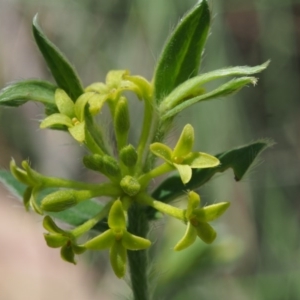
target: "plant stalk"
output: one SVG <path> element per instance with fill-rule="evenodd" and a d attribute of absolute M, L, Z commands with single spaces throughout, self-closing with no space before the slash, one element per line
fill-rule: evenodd
<path fill-rule="evenodd" d="M 133 251 L 127 250 L 130 269 L 131 285 L 133 293 L 133 300 L 149 300 L 150 298 L 149 294 L 148 277 L 148 259 L 147 250 Z M 134 203 L 128 211 L 128 231 L 133 234 L 142 237 L 146 239 L 149 228 L 149 223 L 147 219 L 146 215 L 144 211 L 144 207 L 138 204 Z"/>

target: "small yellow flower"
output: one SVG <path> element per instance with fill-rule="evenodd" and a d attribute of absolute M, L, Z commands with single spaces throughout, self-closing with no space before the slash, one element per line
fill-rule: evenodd
<path fill-rule="evenodd" d="M 150 149 L 152 153 L 161 158 L 178 170 L 183 183 L 185 184 L 189 182 L 192 176 L 192 168 L 210 168 L 218 166 L 220 162 L 217 158 L 211 155 L 201 152 L 191 152 L 194 144 L 194 131 L 193 127 L 188 123 L 184 128 L 174 150 L 165 145 L 161 143 L 154 143 L 150 145 Z"/>

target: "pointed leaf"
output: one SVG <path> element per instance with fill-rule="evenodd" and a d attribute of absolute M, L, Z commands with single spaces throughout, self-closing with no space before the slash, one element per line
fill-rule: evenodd
<path fill-rule="evenodd" d="M 161 104 L 162 108 L 167 111 L 174 107 L 182 101 L 189 98 L 192 98 L 192 95 L 197 96 L 197 93 L 203 94 L 201 87 L 206 83 L 218 79 L 230 76 L 241 76 L 250 75 L 258 73 L 262 71 L 268 67 L 270 60 L 265 63 L 254 67 L 244 66 L 240 66 L 221 69 L 209 72 L 189 79 L 181 84 L 175 89 L 165 98 Z"/>
<path fill-rule="evenodd" d="M 107 249 L 111 247 L 115 241 L 115 236 L 112 230 L 110 229 L 109 229 L 98 236 L 90 240 L 84 244 L 84 247 L 91 250 L 100 250 Z"/>
<path fill-rule="evenodd" d="M 185 233 L 182 239 L 175 245 L 174 250 L 176 251 L 180 251 L 187 248 L 188 247 L 194 243 L 197 237 L 197 232 L 196 230 L 190 222 L 187 224 L 187 228 Z"/>
<path fill-rule="evenodd" d="M 216 232 L 208 223 L 200 222 L 196 228 L 197 234 L 205 243 L 210 244 L 215 240 L 217 234 L 216 233 Z"/>
<path fill-rule="evenodd" d="M 47 117 L 41 122 L 40 127 L 41 128 L 43 129 L 49 127 L 57 125 L 64 125 L 68 127 L 72 127 L 73 125 L 72 121 L 71 120 L 68 116 L 61 114 L 55 113 L 57 114 L 53 114 Z"/>
<path fill-rule="evenodd" d="M 184 159 L 183 163 L 191 166 L 191 168 L 212 168 L 218 166 L 220 163 L 220 161 L 215 157 L 206 153 L 200 152 L 194 152 L 189 155 Z"/>
<path fill-rule="evenodd" d="M 11 106 L 15 107 L 23 104 L 30 100 L 43 103 L 47 109 L 51 109 L 55 110 L 56 106 L 54 98 L 54 94 L 57 87 L 50 83 L 45 81 L 31 80 L 23 81 L 13 83 L 4 88 L 0 92 L 0 106 L 2 105 L 7 106 Z"/>
<path fill-rule="evenodd" d="M 204 169 L 193 169 L 192 178 L 186 185 L 183 184 L 181 179 L 178 175 L 174 175 L 166 179 L 152 194 L 153 198 L 167 203 L 184 194 L 186 190 L 193 190 L 200 187 L 212 178 L 216 173 L 223 172 L 230 168 L 232 168 L 237 181 L 241 180 L 248 170 L 256 163 L 259 156 L 263 151 L 274 144 L 272 141 L 266 140 L 259 140 L 259 141 L 216 155 L 220 162 L 220 165 L 214 168 Z M 148 211 L 150 219 L 154 217 L 155 210 L 149 207 Z"/>
<path fill-rule="evenodd" d="M 210 14 L 208 5 L 206 0 L 202 0 L 186 15 L 182 19 L 173 32 L 167 42 L 163 50 L 158 62 L 155 73 L 154 78 L 155 97 L 157 102 L 160 103 L 166 95 L 167 95 L 180 84 L 193 76 L 197 75 L 200 64 L 201 57 L 208 32 L 210 23 Z"/>
<path fill-rule="evenodd" d="M 179 104 L 173 108 L 169 110 L 164 110 L 160 112 L 162 120 L 166 120 L 171 117 L 173 117 L 180 112 L 190 106 L 198 102 L 203 101 L 209 100 L 230 95 L 237 92 L 244 87 L 250 84 L 256 85 L 257 79 L 254 77 L 240 77 L 242 78 L 237 78 L 230 81 L 220 86 L 214 90 L 187 100 Z"/>
<path fill-rule="evenodd" d="M 70 63 L 66 58 L 60 51 L 46 36 L 42 31 L 39 26 L 37 22 L 37 14 L 33 20 L 33 35 L 38 46 L 53 76 L 59 87 L 66 91 L 67 93 L 72 99 L 75 102 L 78 97 L 83 93 L 83 88 L 79 79 L 74 69 Z"/>
<path fill-rule="evenodd" d="M 132 234 L 126 231 L 125 231 L 122 238 L 122 243 L 125 248 L 129 250 L 142 250 L 147 248 L 150 247 L 151 243 L 148 239 L 143 238 Z"/>
<path fill-rule="evenodd" d="M 172 164 L 172 150 L 167 146 L 161 143 L 154 143 L 150 145 L 150 149 L 152 153 L 168 162 Z"/>

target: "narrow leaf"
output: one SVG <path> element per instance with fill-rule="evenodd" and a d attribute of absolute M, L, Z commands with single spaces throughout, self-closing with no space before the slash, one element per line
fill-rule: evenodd
<path fill-rule="evenodd" d="M 175 88 L 180 84 L 193 76 L 197 75 L 205 42 L 207 37 L 210 23 L 210 11 L 206 0 L 202 0 L 186 15 L 182 19 L 173 32 L 167 42 L 158 61 L 154 77 L 155 100 L 159 103 Z"/>
<path fill-rule="evenodd" d="M 161 104 L 165 111 L 169 110 L 169 109 L 173 108 L 183 100 L 189 98 L 195 97 L 199 91 L 203 94 L 203 88 L 201 89 L 202 86 L 208 82 L 218 79 L 230 76 L 246 76 L 258 73 L 264 70 L 268 66 L 270 61 L 268 61 L 263 64 L 254 67 L 244 66 L 240 66 L 228 68 L 221 69 L 209 72 L 189 79 L 181 84 L 176 88 L 165 98 Z"/>
<path fill-rule="evenodd" d="M 241 77 L 232 80 L 222 85 L 210 92 L 192 98 L 184 101 L 173 108 L 169 110 L 165 110 L 161 111 L 161 116 L 162 114 L 161 120 L 165 120 L 176 115 L 177 114 L 188 107 L 196 103 L 201 101 L 210 100 L 215 98 L 227 96 L 237 92 L 244 87 L 249 84 L 255 85 L 258 80 L 254 77 Z"/>
<path fill-rule="evenodd" d="M 51 72 L 53 76 L 59 87 L 66 91 L 69 96 L 71 97 L 74 102 L 83 92 L 83 88 L 79 78 L 76 73 L 76 72 L 70 63 L 66 58 L 60 51 L 46 36 L 42 31 L 39 26 L 37 22 L 37 14 L 33 20 L 33 34 L 36 42 Z"/>
<path fill-rule="evenodd" d="M 234 179 L 237 181 L 241 180 L 249 169 L 256 163 L 259 156 L 263 151 L 274 144 L 272 141 L 264 140 L 259 140 L 259 141 L 216 155 L 221 164 L 217 167 L 208 169 L 193 169 L 192 179 L 185 185 L 182 182 L 180 176 L 174 175 L 168 178 L 152 193 L 152 197 L 163 202 L 168 203 L 174 199 L 184 194 L 186 190 L 193 190 L 199 188 L 213 177 L 216 173 L 223 172 L 230 168 L 233 169 L 234 175 Z M 155 210 L 149 207 L 148 214 L 150 219 L 154 217 Z"/>
<path fill-rule="evenodd" d="M 54 98 L 54 94 L 57 87 L 50 83 L 45 81 L 31 80 L 23 81 L 13 83 L 6 87 L 0 91 L 0 105 L 16 107 L 21 105 L 31 100 L 43 103 L 46 107 L 46 109 L 55 110 L 56 106 Z"/>

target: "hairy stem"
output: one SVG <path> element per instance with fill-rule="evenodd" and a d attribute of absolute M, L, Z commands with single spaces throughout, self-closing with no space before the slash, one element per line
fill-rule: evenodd
<path fill-rule="evenodd" d="M 133 292 L 134 300 L 149 300 L 150 298 L 149 294 L 148 279 L 148 271 L 147 267 L 148 263 L 147 250 L 141 250 L 139 251 L 128 251 L 128 258 L 129 262 L 130 270 L 131 283 Z M 146 238 L 149 229 L 149 225 L 144 210 L 143 206 L 137 204 L 133 204 L 130 208 L 128 212 L 128 231 L 135 235 Z"/>

